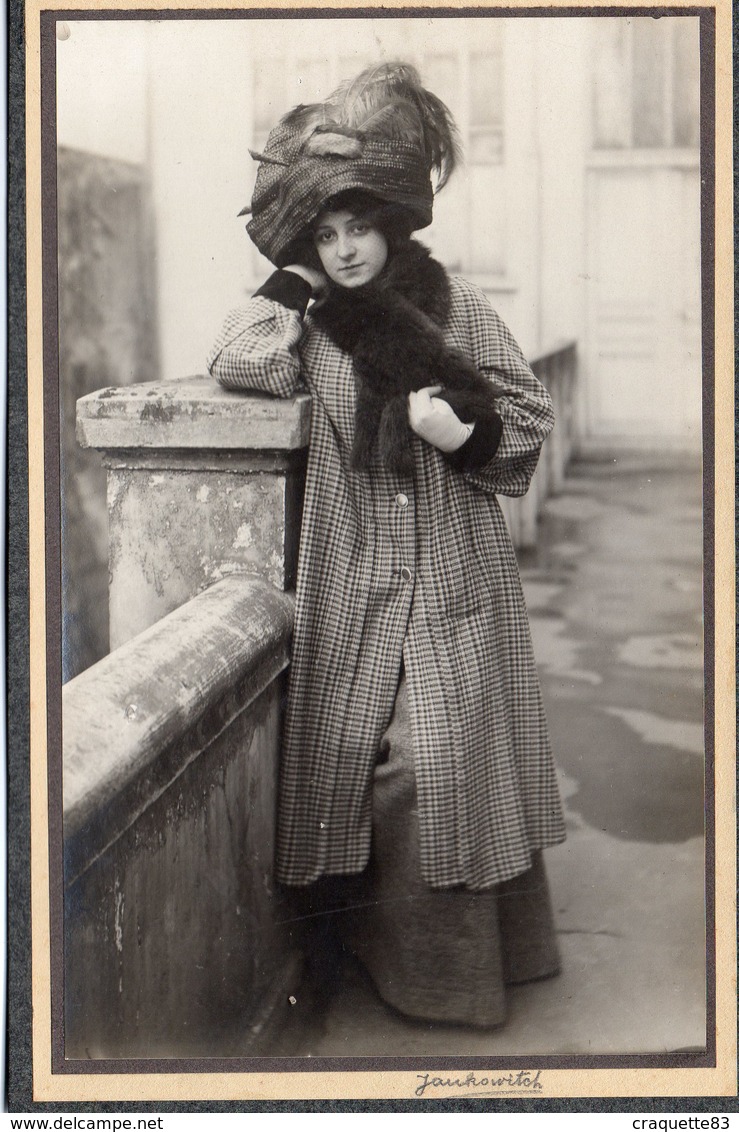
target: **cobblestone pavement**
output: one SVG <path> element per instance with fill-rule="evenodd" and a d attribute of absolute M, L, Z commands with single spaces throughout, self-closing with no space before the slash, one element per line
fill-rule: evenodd
<path fill-rule="evenodd" d="M 359 966 L 347 958 L 326 1009 L 300 1022 L 283 1052 L 316 1056 L 660 1053 L 701 1048 L 705 1044 L 702 606 L 702 521 L 700 476 L 696 471 L 669 472 L 615 462 L 574 465 L 562 493 L 547 503 L 536 551 L 521 556 L 521 568 L 567 814 L 569 840 L 546 854 L 563 960 L 563 974 L 554 980 L 511 989 L 508 1023 L 489 1031 L 413 1022 L 385 1007 Z"/>

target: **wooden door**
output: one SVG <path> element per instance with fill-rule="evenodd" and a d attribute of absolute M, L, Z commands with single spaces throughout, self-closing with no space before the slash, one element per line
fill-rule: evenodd
<path fill-rule="evenodd" d="M 700 280 L 700 187 L 697 167 L 623 163 L 618 166 L 591 168 L 588 173 L 587 434 L 594 440 L 697 449 L 700 444 L 701 396 Z"/>
<path fill-rule="evenodd" d="M 649 17 L 614 17 L 592 22 L 592 139 L 586 174 L 587 304 L 586 331 L 586 402 L 584 428 L 592 443 L 699 450 L 701 429 L 700 248 L 700 147 L 699 23 L 695 17 L 675 16 L 657 20 Z"/>

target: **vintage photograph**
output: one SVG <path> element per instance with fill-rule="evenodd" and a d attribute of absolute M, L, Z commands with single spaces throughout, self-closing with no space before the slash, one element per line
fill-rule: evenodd
<path fill-rule="evenodd" d="M 467 1066 L 515 1063 L 511 1091 L 526 1092 L 519 1070 L 584 1057 L 689 1067 L 713 1064 L 714 1032 L 712 835 L 713 815 L 711 624 L 710 512 L 713 298 L 704 272 L 712 160 L 712 24 L 706 12 L 498 14 L 404 15 L 80 12 L 47 20 L 41 41 L 45 247 L 56 241 L 57 373 L 44 372 L 47 414 L 58 410 L 59 491 L 47 495 L 47 520 L 61 531 L 58 595 L 58 750 L 50 742 L 50 842 L 53 1072 L 182 1059 L 243 1059 L 243 1071 L 292 1059 L 459 1059 Z"/>

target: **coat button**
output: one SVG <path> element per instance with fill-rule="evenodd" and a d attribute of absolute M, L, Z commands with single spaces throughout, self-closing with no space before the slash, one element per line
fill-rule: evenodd
<path fill-rule="evenodd" d="M 401 577 L 405 582 L 410 581 L 412 577 L 412 572 L 407 566 L 403 566 L 400 571 Z"/>
<path fill-rule="evenodd" d="M 409 501 L 408 496 L 403 493 L 396 494 L 395 501 L 399 508 L 407 508 Z"/>

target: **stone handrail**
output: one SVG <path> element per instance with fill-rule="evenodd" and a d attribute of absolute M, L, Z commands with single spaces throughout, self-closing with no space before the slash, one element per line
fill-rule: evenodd
<path fill-rule="evenodd" d="M 561 490 L 567 466 L 576 447 L 575 418 L 575 401 L 577 381 L 577 350 L 575 341 L 568 340 L 557 344 L 533 357 L 530 363 L 535 374 L 549 392 L 553 402 L 556 426 L 545 443 L 527 495 L 519 498 L 499 497 L 499 502 L 506 518 L 514 545 L 519 549 L 530 549 L 536 545 L 538 517 L 547 497 Z"/>
<path fill-rule="evenodd" d="M 245 1055 L 264 1048 L 270 1026 L 277 1026 L 287 1008 L 287 990 L 300 984 L 300 960 L 273 877 L 278 759 L 281 723 L 282 673 L 289 661 L 293 600 L 261 579 L 244 575 L 216 583 L 68 683 L 63 690 L 65 898 L 65 1057 L 70 1058 Z"/>
<path fill-rule="evenodd" d="M 188 764 L 267 688 L 288 665 L 293 605 L 292 598 L 254 577 L 233 577 L 214 585 L 63 686 L 63 806 L 66 861 L 65 880 L 68 885 L 120 836 L 174 781 Z"/>
<path fill-rule="evenodd" d="M 175 380 L 101 389 L 77 401 L 77 438 L 84 447 L 100 448 L 108 452 L 158 449 L 163 452 L 182 450 L 205 452 L 244 450 L 252 451 L 281 452 L 300 449 L 307 444 L 311 400 L 306 392 L 286 400 L 247 392 L 235 395 L 205 375 Z"/>

